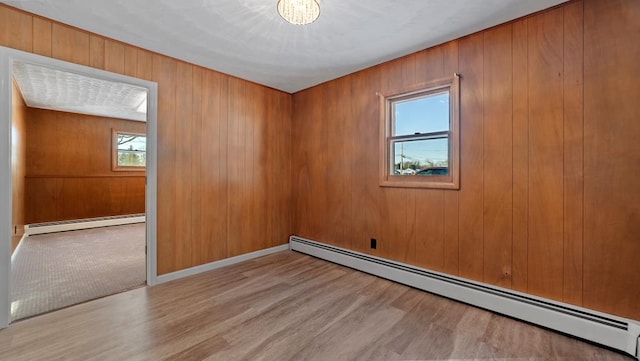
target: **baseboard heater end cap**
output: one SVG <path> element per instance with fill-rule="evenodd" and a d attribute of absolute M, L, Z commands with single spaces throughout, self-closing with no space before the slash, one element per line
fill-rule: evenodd
<path fill-rule="evenodd" d="M 627 352 L 635 357 L 640 360 L 640 323 L 635 322 L 629 320 L 628 325 Z"/>

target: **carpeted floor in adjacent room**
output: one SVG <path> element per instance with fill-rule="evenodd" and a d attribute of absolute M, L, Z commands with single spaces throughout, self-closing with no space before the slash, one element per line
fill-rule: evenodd
<path fill-rule="evenodd" d="M 144 285 L 146 280 L 145 237 L 145 223 L 36 235 L 25 238 L 13 258 L 11 268 L 11 317 L 13 321 L 29 317 L 90 300 L 121 292 Z"/>

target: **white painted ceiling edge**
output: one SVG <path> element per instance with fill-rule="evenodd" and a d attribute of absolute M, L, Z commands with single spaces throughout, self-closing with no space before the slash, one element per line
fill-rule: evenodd
<path fill-rule="evenodd" d="M 0 0 L 9 5 L 127 43 L 287 92 L 292 93 L 407 54 L 452 40 L 567 1 L 567 0 L 373 0 L 364 1 L 344 0 L 322 0 L 320 17 L 310 25 L 303 26 L 291 25 L 280 17 L 276 8 L 277 0 L 55 0 Z"/>

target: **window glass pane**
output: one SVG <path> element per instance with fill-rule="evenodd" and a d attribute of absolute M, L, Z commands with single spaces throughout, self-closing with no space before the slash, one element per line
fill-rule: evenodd
<path fill-rule="evenodd" d="M 394 163 L 393 175 L 412 175 L 429 176 L 438 175 L 436 176 L 448 175 L 448 139 L 445 135 L 444 137 L 435 139 L 430 139 L 399 141 L 393 142 L 392 147 Z"/>
<path fill-rule="evenodd" d="M 417 133 L 426 133 L 444 131 L 449 131 L 449 91 L 444 91 L 424 96 L 402 101 L 397 101 L 393 103 L 394 130 L 394 136 L 409 135 Z"/>
<path fill-rule="evenodd" d="M 119 166 L 144 167 L 146 163 L 146 136 L 134 134 L 118 133 L 117 136 L 117 165 Z"/>

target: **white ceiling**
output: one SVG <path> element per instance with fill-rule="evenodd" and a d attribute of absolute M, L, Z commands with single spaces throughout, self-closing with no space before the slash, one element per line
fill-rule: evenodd
<path fill-rule="evenodd" d="M 275 0 L 0 0 L 9 5 L 118 40 L 288 92 L 294 92 L 353 72 L 401 56 L 463 36 L 566 1 L 561 0 L 320 0 L 321 11 L 319 19 L 307 26 L 298 26 L 287 23 L 277 13 Z"/>
<path fill-rule="evenodd" d="M 13 67 L 13 74 L 25 102 L 30 107 L 117 118 L 140 121 L 146 121 L 147 101 L 147 89 L 136 86 L 99 79 L 26 63 L 14 62 Z"/>

